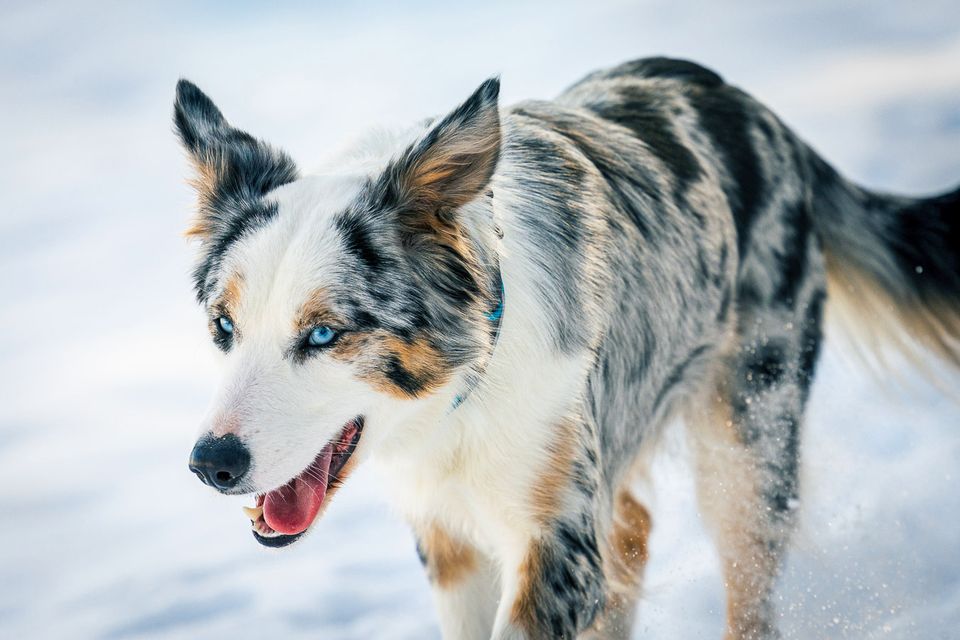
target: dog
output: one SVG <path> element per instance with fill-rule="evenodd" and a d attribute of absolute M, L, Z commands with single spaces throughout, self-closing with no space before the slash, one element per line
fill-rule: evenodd
<path fill-rule="evenodd" d="M 409 523 L 434 593 L 444 638 L 629 638 L 648 550 L 651 515 L 630 487 L 664 428 L 682 418 L 691 444 L 700 507 L 719 551 L 726 588 L 727 638 L 775 638 L 778 634 L 772 595 L 797 516 L 801 426 L 820 347 L 825 301 L 869 344 L 883 339 L 911 353 L 927 347 L 954 366 L 960 363 L 960 191 L 919 199 L 874 193 L 845 180 L 765 107 L 706 68 L 687 61 L 649 57 L 590 74 L 553 100 L 499 107 L 499 78 L 491 78 L 448 114 L 364 138 L 316 172 L 302 175 L 289 155 L 231 126 L 210 99 L 186 79 L 177 84 L 174 126 L 194 168 L 199 213 L 186 235 L 200 241 L 193 281 L 226 370 L 188 464 L 203 482 L 226 494 L 252 494 L 256 505 L 246 508 L 257 542 L 270 547 L 289 545 L 307 532 L 354 469 L 367 458 L 382 468 L 392 503 Z"/>

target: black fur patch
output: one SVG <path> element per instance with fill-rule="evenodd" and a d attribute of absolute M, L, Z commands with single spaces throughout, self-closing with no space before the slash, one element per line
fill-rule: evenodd
<path fill-rule="evenodd" d="M 745 96 L 736 89 L 727 85 L 689 92 L 690 102 L 698 114 L 701 126 L 708 133 L 730 174 L 733 183 L 723 186 L 733 214 L 737 230 L 739 255 L 743 256 L 749 240 L 751 228 L 756 215 L 765 198 L 766 180 L 750 135 L 753 118 Z"/>
<path fill-rule="evenodd" d="M 823 307 L 826 296 L 826 291 L 820 289 L 811 297 L 806 310 L 801 333 L 800 359 L 798 376 L 805 398 L 808 393 L 813 380 L 816 365 L 822 339 L 822 319 Z"/>
<path fill-rule="evenodd" d="M 893 254 L 907 278 L 925 301 L 931 302 L 947 297 L 960 296 L 960 188 L 953 191 L 936 197 L 918 200 L 900 210 L 892 222 L 893 228 L 889 235 Z"/>
<path fill-rule="evenodd" d="M 652 57 L 633 61 L 617 67 L 616 72 L 623 68 L 624 74 L 635 75 L 650 78 L 665 78 L 694 83 L 709 87 L 723 86 L 724 81 L 720 75 L 698 64 L 686 60 L 663 57 Z"/>
<path fill-rule="evenodd" d="M 718 321 L 725 321 L 730 311 L 732 299 L 732 288 L 728 286 L 723 288 L 720 304 L 716 317 Z"/>
<path fill-rule="evenodd" d="M 378 273 L 384 266 L 384 259 L 373 243 L 369 226 L 358 216 L 341 215 L 336 218 L 335 225 L 343 237 L 346 250 L 360 261 L 364 267 L 374 274 Z"/>
<path fill-rule="evenodd" d="M 787 207 L 782 217 L 785 233 L 782 251 L 776 254 L 779 283 L 774 293 L 773 303 L 792 308 L 801 287 L 807 278 L 808 259 L 810 242 L 816 241 L 806 203 L 799 202 Z"/>
<path fill-rule="evenodd" d="M 664 162 L 675 178 L 675 195 L 681 203 L 690 184 L 698 179 L 702 171 L 699 163 L 691 151 L 681 143 L 674 133 L 673 126 L 668 116 L 657 106 L 658 98 L 654 91 L 628 84 L 617 92 L 616 99 L 594 102 L 588 105 L 600 117 L 630 129 L 638 139 L 648 145 L 656 157 Z"/>
<path fill-rule="evenodd" d="M 743 381 L 744 386 L 755 391 L 764 390 L 780 382 L 787 371 L 787 342 L 776 340 L 771 340 L 764 344 L 758 346 L 754 352 L 746 357 L 744 362 Z"/>
<path fill-rule="evenodd" d="M 797 416 L 789 414 L 778 419 L 780 423 L 776 431 L 782 439 L 780 443 L 781 451 L 774 461 L 770 462 L 769 470 L 774 479 L 764 486 L 764 498 L 776 514 L 783 516 L 791 511 L 791 503 L 798 498 L 798 476 L 800 460 L 800 422 Z"/>
<path fill-rule="evenodd" d="M 417 396 L 426 386 L 427 382 L 419 378 L 405 368 L 399 358 L 395 355 L 390 355 L 385 358 L 383 366 L 384 373 L 391 382 L 405 393 L 411 397 Z"/>

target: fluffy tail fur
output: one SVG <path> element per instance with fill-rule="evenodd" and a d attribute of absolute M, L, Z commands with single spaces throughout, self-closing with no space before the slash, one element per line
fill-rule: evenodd
<path fill-rule="evenodd" d="M 911 198 L 875 193 L 856 186 L 843 178 L 820 158 L 811 152 L 814 223 L 823 242 L 827 263 L 831 314 L 844 325 L 858 346 L 866 346 L 882 362 L 883 345 L 891 345 L 916 362 L 923 362 L 916 347 L 922 344 L 956 367 L 960 368 L 960 189 L 930 198 Z"/>

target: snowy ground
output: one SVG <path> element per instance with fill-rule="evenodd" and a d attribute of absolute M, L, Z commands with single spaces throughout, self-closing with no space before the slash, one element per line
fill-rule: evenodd
<path fill-rule="evenodd" d="M 591 68 L 660 52 L 699 59 L 763 99 L 847 174 L 867 184 L 915 193 L 945 188 L 960 179 L 960 13 L 955 0 L 916 2 L 801 0 L 791 3 L 752 0 L 677 7 L 675 2 L 552 2 L 539 7 L 489 1 L 454 10 L 447 3 L 367 4 L 362 9 L 303 2 L 267 12 L 248 2 L 146 8 L 145 3 L 84 3 L 63 1 L 6 3 L 0 9 L 0 300 L 0 628 L 0 638 L 238 637 L 437 638 L 435 618 L 409 535 L 378 496 L 377 479 L 364 469 L 344 489 L 313 536 L 286 552 L 269 552 L 253 543 L 237 502 L 205 491 L 186 470 L 186 456 L 213 381 L 213 357 L 188 284 L 189 250 L 180 237 L 191 203 L 184 161 L 170 132 L 171 99 L 177 76 L 188 76 L 209 92 L 235 122 L 309 160 L 374 120 L 416 118 L 448 108 L 491 73 L 502 73 L 504 101 L 551 96 Z M 813 394 L 805 443 L 803 524 L 779 593 L 789 638 L 960 638 L 960 408 L 928 385 L 881 386 L 830 347 Z M 652 558 L 636 638 L 720 638 L 723 611 L 717 562 L 698 521 L 679 440 L 658 463 Z M 960 389 L 956 375 L 943 382 Z"/>

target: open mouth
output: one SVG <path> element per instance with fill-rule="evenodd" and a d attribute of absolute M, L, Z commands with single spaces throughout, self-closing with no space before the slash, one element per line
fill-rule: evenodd
<path fill-rule="evenodd" d="M 243 507 L 245 513 L 251 520 L 254 538 L 261 544 L 268 547 L 282 547 L 293 543 L 308 529 L 328 503 L 328 498 L 339 489 L 350 470 L 347 465 L 359 442 L 364 422 L 362 416 L 349 421 L 334 440 L 326 444 L 310 465 L 296 477 L 278 489 L 256 496 L 256 507 Z"/>

